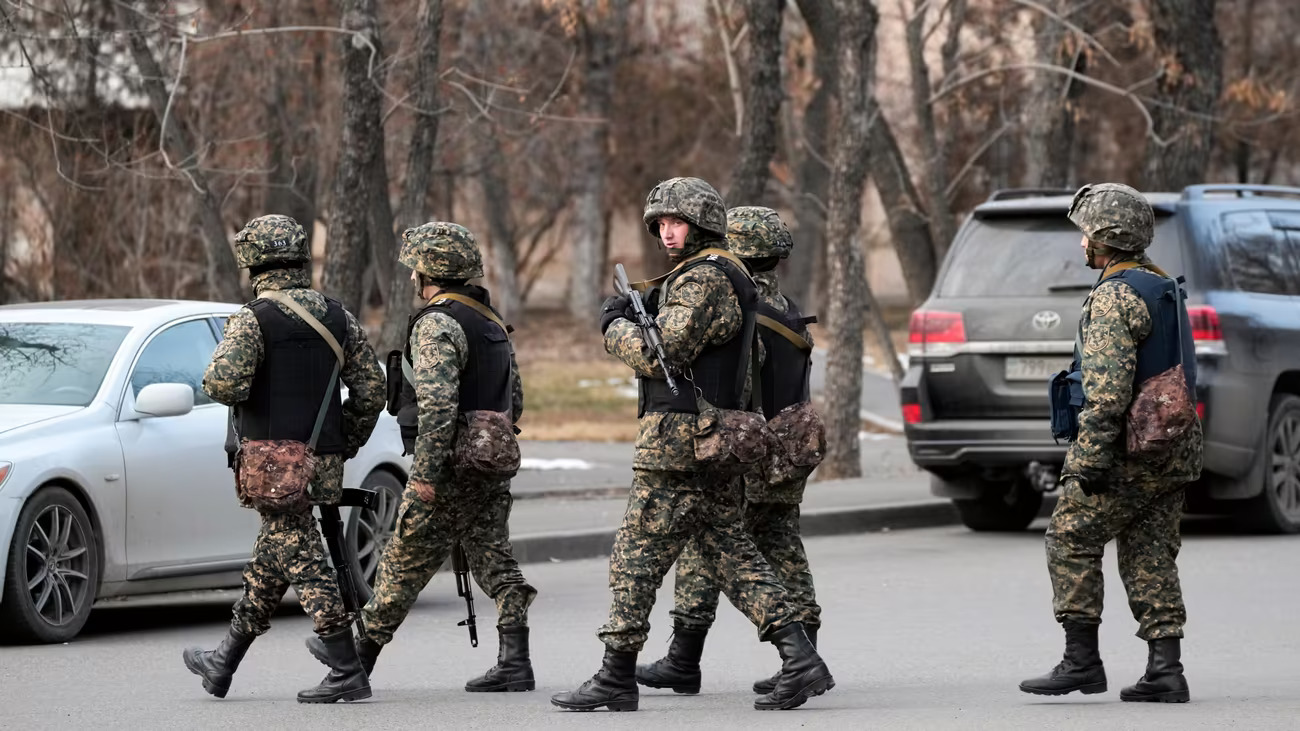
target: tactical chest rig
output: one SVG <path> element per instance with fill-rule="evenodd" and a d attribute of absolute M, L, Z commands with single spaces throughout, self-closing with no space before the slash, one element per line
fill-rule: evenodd
<path fill-rule="evenodd" d="M 664 380 L 639 376 L 639 400 L 638 419 L 648 413 L 661 412 L 698 414 L 699 410 L 697 397 L 720 409 L 740 410 L 746 407 L 743 401 L 746 370 L 754 364 L 750 360 L 758 355 L 753 348 L 759 298 L 756 286 L 744 268 L 734 256 L 724 250 L 705 249 L 677 267 L 663 279 L 661 293 L 665 293 L 682 274 L 701 266 L 715 266 L 727 276 L 738 298 L 743 315 L 741 331 L 727 342 L 706 347 L 684 373 L 689 387 L 680 389 L 680 394 L 674 397 Z M 659 294 L 649 303 L 657 315 Z"/>
<path fill-rule="evenodd" d="M 758 332 L 766 351 L 766 357 L 761 372 L 761 404 L 765 417 L 770 420 L 788 406 L 810 401 L 811 345 L 803 335 L 807 325 L 817 322 L 817 317 L 804 317 L 791 299 L 783 296 L 787 304 L 787 310 L 783 312 L 765 302 L 759 303 L 757 316 Z"/>

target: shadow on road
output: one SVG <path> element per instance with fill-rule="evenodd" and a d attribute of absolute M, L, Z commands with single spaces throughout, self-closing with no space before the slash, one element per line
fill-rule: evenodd
<path fill-rule="evenodd" d="M 95 608 L 80 635 L 84 638 L 100 635 L 228 623 L 231 617 L 231 601 L 210 599 L 190 602 L 169 601 L 165 604 L 139 605 L 128 603 Z M 280 605 L 274 616 L 303 616 L 303 611 L 295 599 L 289 598 Z"/>

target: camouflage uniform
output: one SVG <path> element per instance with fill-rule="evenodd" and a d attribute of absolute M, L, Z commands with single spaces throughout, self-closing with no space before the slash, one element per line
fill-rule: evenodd
<path fill-rule="evenodd" d="M 241 632 L 257 636 L 268 631 L 269 619 L 289 585 L 293 584 L 319 635 L 330 634 L 346 627 L 351 619 L 343 608 L 332 567 L 328 563 L 317 524 L 310 512 L 299 515 L 261 515 L 262 525 L 251 559 L 244 572 L 244 594 L 234 607 L 234 627 Z M 348 443 L 347 453 L 318 455 L 310 492 L 315 503 L 334 504 L 341 498 L 344 461 L 367 443 L 384 403 L 384 374 L 363 329 L 352 313 L 347 313 L 347 338 L 343 344 L 345 359 L 339 378 L 348 387 L 349 397 L 343 404 L 344 427 Z M 228 318 L 222 342 L 218 346 L 203 379 L 203 389 L 213 400 L 233 406 L 247 399 L 254 375 L 262 360 L 265 344 L 255 314 L 246 306 Z M 325 296 L 311 289 L 310 275 L 302 269 L 277 269 L 253 275 L 252 284 L 257 297 L 268 291 L 283 291 L 318 319 L 326 314 Z M 296 318 L 286 306 L 277 304 L 280 309 Z"/>
<path fill-rule="evenodd" d="M 812 637 L 820 625 L 820 607 L 816 602 L 812 576 L 800 534 L 800 506 L 805 488 L 804 479 L 785 484 L 767 484 L 760 474 L 746 475 L 744 527 L 786 588 L 798 618 Z M 703 561 L 695 542 L 687 543 L 677 563 L 672 616 L 677 625 L 692 630 L 708 630 L 715 620 L 719 591 L 709 566 Z M 728 212 L 728 238 L 732 251 L 747 259 L 771 255 L 785 258 L 792 245 L 788 232 L 774 210 L 756 207 L 739 207 Z M 776 270 L 756 272 L 753 276 L 763 303 L 783 313 L 789 311 L 789 303 L 780 292 Z M 811 345 L 811 332 L 802 333 Z"/>
<path fill-rule="evenodd" d="M 1126 440 L 1126 419 L 1137 389 L 1138 355 L 1144 341 L 1168 333 L 1168 322 L 1155 322 L 1147 303 L 1132 284 L 1109 277 L 1125 269 L 1165 276 L 1143 253 L 1153 238 L 1154 214 L 1139 192 L 1117 183 L 1081 187 L 1072 204 L 1068 218 L 1084 232 L 1088 265 L 1099 269 L 1098 255 L 1109 257 L 1096 286 L 1082 306 L 1076 362 L 1081 372 L 1085 403 L 1078 415 L 1078 435 L 1069 448 L 1061 475 L 1062 490 L 1045 538 L 1055 615 L 1067 634 L 1063 661 L 1046 675 L 1021 682 L 1023 692 L 1045 695 L 1105 692 L 1107 682 L 1097 640 L 1103 600 L 1102 556 L 1107 542 L 1117 539 L 1119 568 L 1140 637 L 1149 643 L 1148 669 L 1138 683 L 1121 690 L 1121 701 L 1187 702 L 1189 694 L 1180 659 L 1180 642 L 1186 617 L 1176 565 L 1185 485 L 1200 476 L 1203 443 L 1200 421 L 1193 418 L 1190 432 L 1159 458 L 1130 456 Z M 1191 386 L 1195 371 L 1185 347 L 1179 352 Z M 1175 308 L 1183 332 L 1191 335 L 1184 310 Z"/>
<path fill-rule="evenodd" d="M 261 514 L 261 529 L 243 574 L 244 594 L 234 605 L 231 627 L 222 642 L 211 652 L 190 646 L 182 652 L 186 668 L 203 679 L 204 690 L 224 698 L 237 668 L 253 640 L 268 630 L 271 617 L 291 583 L 312 620 L 330 672 L 318 686 L 298 693 L 297 700 L 306 703 L 329 703 L 369 698 L 372 691 L 352 644 L 349 614 L 343 605 L 333 567 L 328 563 L 314 516 L 309 511 L 301 514 Z M 313 504 L 335 504 L 341 499 L 344 462 L 367 443 L 383 407 L 385 387 L 382 370 L 360 324 L 352 314 L 343 309 L 345 335 L 342 339 L 343 361 L 337 374 L 350 393 L 341 405 L 341 442 L 317 457 L 308 490 Z M 237 265 L 250 269 L 252 287 L 259 300 L 270 292 L 282 292 L 318 320 L 330 318 L 331 307 L 322 294 L 311 289 L 309 247 L 304 230 L 288 216 L 270 215 L 251 220 L 234 239 Z M 247 403 L 266 383 L 254 388 L 255 377 L 269 353 L 257 314 L 247 304 L 228 319 L 223 336 L 204 375 L 203 390 L 215 401 L 233 406 Z M 302 323 L 302 319 L 283 303 L 274 303 L 287 322 Z M 318 400 L 302 407 L 317 412 Z"/>
<path fill-rule="evenodd" d="M 373 594 L 362 613 L 370 659 L 391 639 L 433 574 L 447 560 L 457 541 L 462 545 L 475 581 L 496 603 L 501 649 L 497 666 L 465 686 L 467 691 L 533 690 L 534 684 L 528 653 L 527 611 L 538 592 L 527 582 L 513 557 L 508 524 L 512 503 L 509 480 L 475 478 L 457 472 L 453 450 L 461 414 L 461 382 L 467 375 L 471 345 L 464 327 L 449 313 L 433 309 L 416 320 L 409 342 L 418 418 L 411 475 L 397 518 L 395 531 L 379 563 Z M 458 282 L 483 275 L 481 258 L 471 233 L 455 223 L 431 222 L 406 231 L 400 261 L 425 276 Z M 509 356 L 510 420 L 516 423 L 523 411 L 523 392 L 512 348 Z M 448 292 L 468 295 L 488 306 L 486 291 L 476 287 L 444 284 L 432 302 Z M 417 484 L 434 487 L 433 500 L 427 501 L 418 494 Z"/>

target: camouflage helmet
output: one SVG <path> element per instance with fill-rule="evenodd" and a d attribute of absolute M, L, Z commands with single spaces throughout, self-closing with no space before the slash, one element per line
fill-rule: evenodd
<path fill-rule="evenodd" d="M 788 257 L 793 247 L 793 239 L 786 225 L 775 210 L 766 207 L 752 206 L 740 206 L 727 211 L 728 227 L 727 241 L 729 250 L 737 256 L 743 258 L 755 258 L 777 257 L 783 259 Z"/>
<path fill-rule="evenodd" d="M 289 216 L 275 214 L 258 217 L 248 222 L 236 235 L 234 252 L 237 264 L 241 269 L 272 264 L 289 264 L 304 263 L 310 260 L 306 234 L 298 222 Z"/>
<path fill-rule="evenodd" d="M 482 258 L 474 237 L 470 231 L 458 224 L 447 222 L 429 222 L 406 230 L 402 235 L 402 244 L 399 256 L 400 263 L 416 271 L 437 279 L 469 279 L 483 276 Z"/>
<path fill-rule="evenodd" d="M 1134 252 L 1145 250 L 1153 241 L 1154 215 L 1149 202 L 1136 190 L 1126 185 L 1114 183 L 1084 185 L 1077 191 L 1072 202 L 1068 217 L 1091 241 L 1118 250 Z"/>
<path fill-rule="evenodd" d="M 671 216 L 685 221 L 703 231 L 724 239 L 727 233 L 726 210 L 722 197 L 713 186 L 701 179 L 692 177 L 678 177 L 661 182 L 652 189 L 646 200 L 643 219 L 651 236 L 659 237 L 657 222 L 660 217 Z"/>

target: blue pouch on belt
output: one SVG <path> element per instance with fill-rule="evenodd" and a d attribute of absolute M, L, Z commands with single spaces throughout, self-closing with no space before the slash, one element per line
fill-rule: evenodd
<path fill-rule="evenodd" d="M 1082 385 L 1081 370 L 1061 371 L 1049 379 L 1049 397 L 1051 409 L 1051 430 L 1053 438 L 1059 442 L 1060 440 L 1073 441 L 1077 438 L 1079 428 L 1078 417 L 1084 403 L 1084 393 Z"/>

